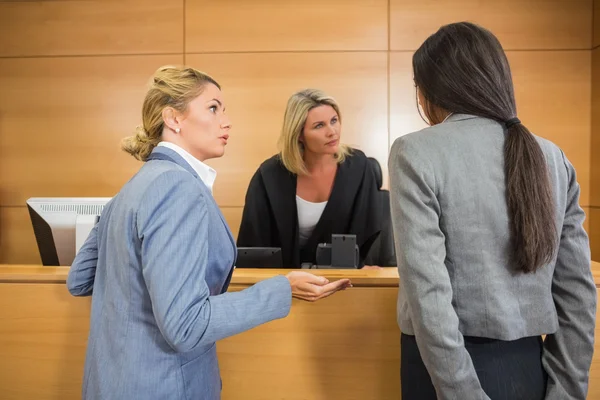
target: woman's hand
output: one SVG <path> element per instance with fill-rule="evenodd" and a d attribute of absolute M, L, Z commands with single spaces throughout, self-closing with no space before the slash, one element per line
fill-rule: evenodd
<path fill-rule="evenodd" d="M 368 270 L 371 269 L 382 269 L 382 267 L 373 265 L 365 265 L 362 269 Z"/>
<path fill-rule="evenodd" d="M 313 302 L 329 296 L 334 293 L 352 286 L 349 279 L 341 279 L 330 283 L 326 278 L 314 275 L 313 274 L 301 271 L 294 271 L 287 274 L 286 276 L 290 283 L 293 297 L 303 300 Z"/>

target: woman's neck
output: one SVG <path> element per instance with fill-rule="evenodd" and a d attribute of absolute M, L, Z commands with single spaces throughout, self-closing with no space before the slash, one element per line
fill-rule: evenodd
<path fill-rule="evenodd" d="M 188 146 L 186 142 L 180 137 L 163 133 L 163 141 L 168 142 L 174 144 L 178 146 L 188 153 L 201 162 L 205 162 L 207 158 L 201 153 Z"/>
<path fill-rule="evenodd" d="M 337 168 L 337 160 L 333 154 L 318 154 L 310 153 L 306 152 L 303 157 L 306 168 L 309 174 L 326 172 L 333 168 Z"/>

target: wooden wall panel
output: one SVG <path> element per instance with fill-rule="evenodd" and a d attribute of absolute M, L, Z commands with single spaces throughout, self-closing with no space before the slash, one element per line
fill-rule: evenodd
<path fill-rule="evenodd" d="M 593 3 L 593 42 L 592 47 L 596 47 L 600 46 L 600 0 L 594 0 Z"/>
<path fill-rule="evenodd" d="M 249 180 L 263 161 L 273 155 L 277 151 L 276 143 L 280 132 L 287 100 L 295 91 L 309 87 L 319 88 L 336 98 L 340 105 L 342 116 L 342 142 L 360 148 L 369 156 L 376 157 L 385 169 L 388 147 L 387 106 L 387 53 L 381 52 L 367 55 L 356 53 L 295 53 L 187 55 L 187 63 L 211 74 L 222 84 L 224 97 L 233 126 L 225 157 L 208 161 L 218 172 L 214 193 L 220 206 L 242 206 Z"/>
<path fill-rule="evenodd" d="M 147 84 L 155 69 L 164 64 L 182 63 L 182 56 L 145 56 L 54 58 L 0 59 L 0 163 L 0 205 L 24 206 L 28 197 L 79 196 L 112 196 L 141 167 L 141 163 L 120 150 L 120 139 L 133 133 L 135 126 L 141 123 L 141 107 Z"/>
<path fill-rule="evenodd" d="M 590 184 L 591 188 L 590 197 L 590 203 L 592 207 L 590 211 L 590 242 L 593 261 L 600 261 L 600 156 L 600 53 L 600 25 L 600 0 L 593 0 L 593 29 L 592 72 L 591 84 L 592 88 L 591 121 L 591 154 L 590 167 L 591 171 Z"/>
<path fill-rule="evenodd" d="M 591 60 L 589 51 L 543 51 L 539 52 L 508 52 L 513 75 L 519 117 L 533 132 L 554 142 L 564 150 L 566 155 L 575 166 L 582 189 L 581 204 L 585 206 L 589 205 L 590 155 L 589 147 L 590 139 Z M 426 126 L 418 115 L 412 74 L 411 59 L 413 54 L 405 52 L 392 52 L 390 61 L 390 108 L 391 112 L 390 135 L 390 144 L 398 137 L 422 128 Z"/>
<path fill-rule="evenodd" d="M 387 0 L 288 0 L 284 1 L 276 0 L 251 1 L 243 0 L 225 0 L 212 2 L 199 0 L 186 0 L 186 52 L 295 51 L 326 50 L 388 50 L 387 19 L 388 4 Z"/>
<path fill-rule="evenodd" d="M 215 196 L 236 235 L 248 182 L 260 163 L 275 152 L 286 100 L 292 92 L 305 87 L 321 87 L 340 101 L 344 118 L 343 140 L 380 160 L 387 185 L 387 147 L 397 136 L 426 127 L 417 112 L 410 60 L 413 50 L 442 24 L 456 20 L 470 20 L 484 24 L 498 35 L 506 48 L 522 50 L 588 49 L 600 43 L 600 29 L 592 30 L 592 15 L 599 15 L 598 0 L 505 0 L 498 2 L 471 0 L 393 0 L 263 1 L 258 3 L 239 0 L 212 2 L 193 0 L 169 2 L 130 0 L 119 2 L 70 0 L 35 2 L 0 2 L 0 199 L 0 206 L 24 206 L 28 196 L 112 196 L 142 164 L 119 150 L 119 141 L 140 122 L 140 109 L 148 78 L 159 64 L 186 62 L 212 74 L 222 83 L 234 127 L 225 157 L 210 162 L 218 171 Z M 582 188 L 582 205 L 600 206 L 600 166 L 589 150 L 600 146 L 600 139 L 592 135 L 590 120 L 600 113 L 590 113 L 591 51 L 510 51 L 520 115 L 535 132 L 558 143 L 576 166 Z M 32 263 L 31 246 L 34 238 L 12 237 L 29 229 L 28 214 L 2 207 L 0 213 L 27 216 L 20 229 L 10 229 L 0 219 L 0 259 Z M 122 54 L 148 54 L 144 56 L 108 56 Z M 387 52 L 388 45 L 403 52 Z M 6 243 L 22 243 L 7 250 Z M 179 54 L 183 52 L 225 54 Z"/>
<path fill-rule="evenodd" d="M 395 316 L 397 288 L 361 288 L 355 287 L 313 304 L 294 300 L 292 310 L 287 318 L 269 323 L 219 342 L 217 349 L 223 381 L 223 400 L 255 400 L 274 399 L 297 400 L 394 400 L 400 397 L 400 335 Z"/>
<path fill-rule="evenodd" d="M 183 0 L 162 1 L 158 0 L 91 1 L 79 0 L 70 1 L 18 1 L 0 2 L 0 56 L 10 56 L 14 57 L 31 56 L 123 54 L 183 53 Z"/>
<path fill-rule="evenodd" d="M 591 253 L 592 254 L 591 259 L 594 261 L 600 261 L 600 208 L 590 208 L 586 210 L 589 228 L 588 231 L 590 241 Z"/>
<path fill-rule="evenodd" d="M 81 393 L 85 356 L 88 338 L 91 302 L 91 297 L 75 298 L 70 295 L 64 283 L 56 284 L 3 284 L 0 299 L 2 325 L 0 327 L 0 355 L 4 361 L 0 370 L 0 397 L 4 400 L 21 400 L 30 399 L 51 400 L 56 399 L 73 400 L 82 398 Z"/>
<path fill-rule="evenodd" d="M 275 399 L 298 400 L 387 400 L 398 399 L 400 392 L 400 335 L 395 316 L 396 300 L 398 289 L 393 287 L 355 287 L 314 303 L 309 303 L 294 299 L 290 314 L 285 318 L 268 323 L 218 342 L 217 353 L 223 384 L 222 400 L 268 400 Z M 81 400 L 81 389 L 89 327 L 91 297 L 76 298 L 68 294 L 64 281 L 59 283 L 0 283 L 0 399 L 5 400 Z M 229 292 L 239 291 L 242 285 L 231 285 Z"/>
<path fill-rule="evenodd" d="M 591 149 L 590 166 L 591 172 L 590 182 L 591 186 L 590 197 L 590 205 L 600 207 L 600 47 L 591 51 L 592 55 L 592 70 L 591 85 L 592 89 L 591 112 Z M 600 21 L 597 21 L 598 25 L 600 29 Z"/>
<path fill-rule="evenodd" d="M 506 49 L 589 49 L 591 45 L 592 31 L 591 23 L 592 13 L 592 0 L 512 0 L 492 1 L 470 0 L 422 0 L 418 1 L 390 0 L 390 50 L 416 50 L 427 37 L 435 32 L 440 26 L 457 21 L 468 21 L 481 24 L 496 34 Z"/>
<path fill-rule="evenodd" d="M 389 142 L 391 147 L 395 139 L 406 134 L 420 130 L 428 126 L 419 114 L 415 84 L 413 79 L 412 60 L 413 52 L 390 52 L 390 138 Z"/>
<path fill-rule="evenodd" d="M 565 51 L 563 52 L 509 52 L 508 54 L 512 69 L 519 117 L 532 132 L 556 143 L 564 152 L 576 169 L 578 182 L 581 186 L 580 204 L 586 206 L 590 204 L 590 149 L 591 131 L 590 127 L 591 113 L 591 51 Z"/>
<path fill-rule="evenodd" d="M 237 235 L 238 235 L 242 217 L 243 207 L 220 207 L 221 211 L 222 212 L 227 223 L 235 239 L 237 240 Z"/>
<path fill-rule="evenodd" d="M 0 207 L 0 264 L 41 264 L 41 261 L 27 207 Z"/>

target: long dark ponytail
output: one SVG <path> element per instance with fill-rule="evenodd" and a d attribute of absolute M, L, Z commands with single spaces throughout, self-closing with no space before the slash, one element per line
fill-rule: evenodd
<path fill-rule="evenodd" d="M 413 56 L 413 67 L 415 84 L 425 100 L 423 108 L 430 123 L 439 123 L 448 112 L 474 115 L 495 120 L 505 125 L 507 133 L 504 148 L 506 187 L 506 199 L 509 213 L 514 252 L 514 261 L 518 269 L 526 273 L 534 271 L 553 260 L 558 242 L 552 187 L 545 158 L 539 143 L 517 117 L 512 78 L 507 58 L 497 38 L 489 31 L 471 23 L 462 22 L 444 26 L 426 40 Z"/>

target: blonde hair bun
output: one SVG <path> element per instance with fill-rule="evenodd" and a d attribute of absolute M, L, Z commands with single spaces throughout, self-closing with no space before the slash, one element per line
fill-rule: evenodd
<path fill-rule="evenodd" d="M 135 131 L 134 135 L 124 138 L 121 142 L 121 146 L 122 150 L 130 154 L 140 161 L 146 161 L 150 154 L 154 148 L 158 143 L 154 144 L 150 138 L 147 131 L 141 126 L 138 126 Z"/>
<path fill-rule="evenodd" d="M 184 112 L 192 100 L 201 94 L 207 84 L 213 84 L 220 89 L 220 85 L 210 76 L 200 71 L 190 67 L 165 65 L 157 69 L 150 81 L 150 86 L 144 100 L 142 111 L 142 125 L 137 127 L 134 135 L 124 138 L 121 142 L 121 149 L 141 161 L 146 161 L 152 151 L 161 141 L 164 124 L 162 114 L 165 107 L 171 107 L 180 112 Z"/>

